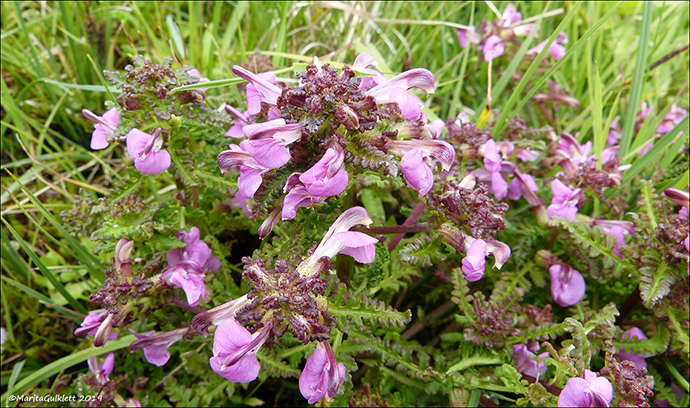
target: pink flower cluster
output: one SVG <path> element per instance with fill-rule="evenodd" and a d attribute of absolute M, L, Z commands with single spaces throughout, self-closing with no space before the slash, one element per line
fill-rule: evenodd
<path fill-rule="evenodd" d="M 483 52 L 484 60 L 489 61 L 504 55 L 508 43 L 516 42 L 516 37 L 524 37 L 529 35 L 535 29 L 535 25 L 522 23 L 522 17 L 521 13 L 517 12 L 514 4 L 510 3 L 505 8 L 498 21 L 491 22 L 483 21 L 478 32 L 475 26 L 471 26 L 470 29 L 458 29 L 457 36 L 460 44 L 462 48 L 467 48 L 469 44 L 478 44 L 477 49 Z M 557 60 L 562 58 L 565 54 L 566 50 L 564 45 L 569 41 L 565 32 L 561 32 L 549 48 L 549 53 Z M 547 40 L 528 50 L 528 55 L 536 55 L 542 51 L 549 40 Z M 537 31 L 536 36 L 540 35 Z"/>

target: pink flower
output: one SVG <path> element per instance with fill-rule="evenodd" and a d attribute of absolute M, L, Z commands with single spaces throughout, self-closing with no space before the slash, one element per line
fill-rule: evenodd
<path fill-rule="evenodd" d="M 570 378 L 567 382 L 559 397 L 558 403 L 558 407 L 608 407 L 613 398 L 613 388 L 609 380 L 603 377 L 598 377 L 596 373 L 585 369 L 584 375 L 584 379 L 578 378 Z"/>
<path fill-rule="evenodd" d="M 550 219 L 556 216 L 565 218 L 571 221 L 571 222 L 575 220 L 578 210 L 577 206 L 581 189 L 571 190 L 556 178 L 551 184 L 551 188 L 553 193 L 553 197 L 552 202 L 547 209 L 547 214 Z"/>
<path fill-rule="evenodd" d="M 323 157 L 311 168 L 302 174 L 294 173 L 289 177 L 285 190 L 291 189 L 285 198 L 282 211 L 282 220 L 291 219 L 295 217 L 298 206 L 307 206 L 313 203 L 319 202 L 319 198 L 334 196 L 343 192 L 347 186 L 349 181 L 348 174 L 344 167 L 344 151 L 340 145 L 335 144 L 335 147 L 328 148 Z"/>
<path fill-rule="evenodd" d="M 362 51 L 356 58 L 351 69 L 365 73 L 374 74 L 373 77 L 362 77 L 359 88 L 361 90 L 366 90 L 374 87 L 379 84 L 386 82 L 387 78 L 378 71 L 368 67 L 377 67 L 378 63 L 374 57 L 368 53 Z"/>
<path fill-rule="evenodd" d="M 275 119 L 267 122 L 257 123 L 244 126 L 242 130 L 248 137 L 248 139 L 240 143 L 242 149 L 250 154 L 258 164 L 266 168 L 271 169 L 279 168 L 285 164 L 290 160 L 291 156 L 287 146 L 301 138 L 302 123 L 286 124 L 285 119 Z"/>
<path fill-rule="evenodd" d="M 449 171 L 455 159 L 455 150 L 451 145 L 446 142 L 439 140 L 391 140 L 388 152 L 394 155 L 402 157 L 401 164 L 401 168 L 404 177 L 410 187 L 419 191 L 419 197 L 424 196 L 430 191 L 433 186 L 433 174 L 431 168 L 425 163 L 424 159 L 430 157 L 435 161 L 440 162 L 443 170 Z"/>
<path fill-rule="evenodd" d="M 244 116 L 248 113 L 243 114 L 231 106 L 226 104 L 225 107 L 226 112 L 233 117 L 236 121 L 234 125 L 223 135 L 227 137 L 242 138 L 245 136 L 243 129 L 243 127 L 249 125 L 248 120 L 246 116 Z"/>
<path fill-rule="evenodd" d="M 514 352 L 512 356 L 517 371 L 533 377 L 538 378 L 546 372 L 546 367 L 544 362 L 537 363 L 533 358 L 537 357 L 541 358 L 549 356 L 549 352 L 542 353 L 537 356 L 533 353 L 539 350 L 539 344 L 533 341 L 529 341 L 527 345 L 513 345 Z"/>
<path fill-rule="evenodd" d="M 647 363 L 643 357 L 631 351 L 627 352 L 625 348 L 621 347 L 620 351 L 615 355 L 622 361 L 627 360 L 633 362 L 637 368 L 647 368 Z M 642 340 L 647 338 L 643 332 L 637 327 L 633 327 L 622 334 L 622 339 L 632 341 L 633 339 Z"/>
<path fill-rule="evenodd" d="M 473 175 L 477 177 L 478 180 L 488 184 L 490 192 L 495 195 L 497 200 L 502 200 L 508 194 L 508 185 L 501 173 L 502 167 L 502 158 L 495 142 L 491 138 L 485 145 L 484 161 L 485 169 L 478 169 L 472 172 Z M 506 165 L 510 166 L 510 163 L 506 162 Z"/>
<path fill-rule="evenodd" d="M 98 384 L 103 385 L 107 384 L 110 380 L 109 381 L 109 376 L 112 372 L 114 367 L 114 353 L 110 351 L 106 356 L 103 362 L 99 365 L 95 356 L 92 356 L 87 359 L 87 364 L 92 373 L 93 373 Z"/>
<path fill-rule="evenodd" d="M 667 133 L 671 131 L 675 125 L 679 124 L 682 120 L 688 114 L 687 110 L 681 108 L 674 104 L 664 117 L 663 121 L 661 123 L 657 129 L 657 133 Z"/>
<path fill-rule="evenodd" d="M 162 150 L 163 142 L 161 135 L 161 128 L 157 128 L 154 134 L 148 134 L 137 129 L 133 129 L 128 133 L 126 142 L 127 150 L 134 160 L 135 167 L 142 173 L 153 175 L 161 173 L 169 168 L 171 164 L 171 156 L 167 151 Z"/>
<path fill-rule="evenodd" d="M 378 240 L 364 233 L 348 230 L 357 225 L 368 225 L 373 222 L 364 208 L 356 206 L 349 209 L 342 213 L 329 229 L 324 237 L 313 253 L 308 259 L 306 265 L 314 265 L 323 257 L 331 258 L 340 253 L 352 256 L 357 262 L 364 263 L 368 263 L 372 262 L 375 256 L 375 249 L 374 245 Z"/>
<path fill-rule="evenodd" d="M 473 282 L 482 278 L 484 273 L 486 260 L 485 260 L 487 245 L 485 241 L 481 239 L 477 239 L 468 248 L 466 257 L 462 259 L 462 269 L 468 281 Z"/>
<path fill-rule="evenodd" d="M 521 21 L 521 13 L 516 11 L 516 7 L 515 7 L 514 3 L 509 3 L 504 10 L 502 14 L 502 17 L 499 22 L 498 25 L 503 28 L 508 28 L 515 25 Z"/>
<path fill-rule="evenodd" d="M 427 94 L 434 93 L 434 77 L 432 73 L 426 69 L 419 68 L 406 71 L 366 91 L 365 94 L 374 98 L 377 104 L 397 103 L 404 118 L 411 120 L 417 120 L 420 118 L 423 105 L 416 96 L 407 91 L 412 88 L 419 88 L 425 91 Z"/>
<path fill-rule="evenodd" d="M 220 261 L 211 255 L 211 251 L 209 247 L 204 241 L 200 240 L 200 230 L 196 227 L 192 227 L 189 232 L 183 231 L 178 232 L 175 237 L 186 244 L 185 248 L 171 249 L 167 251 L 167 261 L 170 266 L 174 265 L 185 260 L 190 260 L 194 261 L 205 270 L 209 270 L 215 273 L 220 267 Z"/>
<path fill-rule="evenodd" d="M 595 219 L 592 223 L 592 225 L 599 226 L 604 234 L 614 236 L 616 239 L 616 243 L 612 251 L 617 257 L 622 258 L 618 248 L 627 244 L 624 235 L 634 235 L 633 223 L 629 221 L 605 220 Z"/>
<path fill-rule="evenodd" d="M 109 144 L 106 138 L 113 135 L 119 123 L 119 113 L 116 108 L 112 108 L 104 113 L 101 118 L 90 111 L 85 109 L 81 111 L 85 117 L 95 122 L 90 147 L 95 150 L 105 149 Z"/>
<path fill-rule="evenodd" d="M 118 332 L 112 332 L 111 318 L 108 312 L 102 312 L 100 313 L 91 313 L 86 316 L 80 327 L 74 331 L 74 335 L 78 336 L 85 335 L 90 335 L 97 336 L 103 340 L 102 343 L 96 346 L 102 346 L 106 342 L 115 340 L 118 336 Z M 96 345 L 96 340 L 94 340 L 94 345 Z M 99 330 L 101 333 L 99 336 Z"/>
<path fill-rule="evenodd" d="M 532 193 L 539 189 L 533 177 L 529 174 L 525 174 L 520 177 L 515 177 L 508 185 L 508 191 L 507 196 L 512 200 L 519 200 L 524 194 L 526 198 L 534 196 L 535 197 L 537 196 Z M 529 204 L 537 205 L 541 202 L 534 202 L 528 199 Z"/>
<path fill-rule="evenodd" d="M 564 160 L 569 160 L 575 168 L 582 163 L 595 160 L 595 155 L 591 154 L 593 147 L 591 140 L 582 145 L 580 144 L 575 137 L 568 133 L 563 133 L 560 135 L 559 146 L 555 153 L 556 158 L 561 159 L 561 166 L 566 168 L 562 162 Z"/>
<path fill-rule="evenodd" d="M 246 201 L 252 198 L 261 185 L 263 181 L 262 175 L 272 169 L 261 165 L 247 152 L 240 147 L 234 144 L 229 146 L 229 150 L 224 151 L 219 154 L 217 160 L 218 165 L 222 174 L 230 171 L 232 167 L 238 166 L 240 170 L 240 176 L 238 180 L 238 186 L 239 190 L 235 197 L 246 215 L 251 218 L 251 213 L 247 210 Z"/>
<path fill-rule="evenodd" d="M 129 345 L 130 352 L 134 352 L 143 348 L 145 357 L 148 362 L 157 366 L 163 366 L 170 358 L 170 354 L 167 349 L 172 345 L 183 338 L 189 329 L 185 328 L 174 330 L 153 335 L 153 330 L 143 334 L 136 333 L 130 329 L 129 331 L 138 339 Z"/>
<path fill-rule="evenodd" d="M 505 41 L 496 35 L 491 35 L 486 41 L 483 45 L 478 46 L 478 49 L 483 51 L 484 56 L 484 60 L 487 62 L 503 55 L 505 51 L 506 47 Z"/>
<path fill-rule="evenodd" d="M 344 379 L 345 375 L 345 366 L 341 363 L 337 363 L 334 353 L 328 341 L 319 341 L 313 355 L 309 357 L 299 380 L 299 387 L 303 396 L 308 400 L 309 404 L 313 404 L 325 396 L 329 403 L 337 392 L 340 385 Z"/>
<path fill-rule="evenodd" d="M 533 162 L 539 157 L 540 153 L 541 152 L 531 150 L 530 148 L 525 148 L 515 155 L 517 156 L 516 157 L 526 162 Z"/>
<path fill-rule="evenodd" d="M 550 266 L 549 271 L 551 279 L 551 293 L 555 302 L 564 307 L 572 306 L 580 302 L 584 296 L 586 287 L 584 278 L 579 272 L 568 265 L 562 264 L 557 264 Z"/>
<path fill-rule="evenodd" d="M 475 44 L 479 44 L 481 41 L 481 36 L 477 33 L 474 25 L 472 25 L 469 30 L 462 29 L 458 29 L 457 34 L 458 40 L 462 48 L 466 48 L 470 43 Z"/>
<path fill-rule="evenodd" d="M 251 115 L 261 112 L 261 102 L 271 105 L 276 105 L 278 97 L 282 94 L 282 90 L 274 85 L 275 79 L 275 73 L 271 72 L 260 74 L 255 74 L 235 64 L 232 69 L 233 73 L 249 82 L 247 86 L 247 102 L 248 106 L 247 113 Z"/>
<path fill-rule="evenodd" d="M 409 186 L 415 190 L 419 190 L 419 195 L 420 197 L 425 195 L 432 189 L 434 180 L 433 171 L 424 162 L 423 150 L 416 148 L 411 150 L 406 154 L 403 157 L 400 164 L 404 177 Z"/>
<path fill-rule="evenodd" d="M 214 335 L 213 356 L 209 361 L 213 371 L 233 382 L 250 382 L 257 378 L 261 366 L 256 359 L 256 354 L 267 339 L 271 329 L 270 325 L 263 327 L 252 335 L 250 332 L 233 319 L 228 319 L 219 325 Z"/>
<path fill-rule="evenodd" d="M 561 32 L 550 46 L 549 49 L 549 53 L 557 60 L 561 59 L 565 55 L 566 51 L 564 44 L 568 43 L 567 33 Z M 528 51 L 528 54 L 536 55 L 540 53 L 546 45 L 548 39 Z"/>
<path fill-rule="evenodd" d="M 234 320 L 236 311 L 238 310 L 250 302 L 246 294 L 238 298 L 224 304 L 198 314 L 192 319 L 192 327 L 199 333 L 206 337 L 210 334 L 207 329 L 208 327 L 212 325 L 216 326 L 228 320 Z"/>
<path fill-rule="evenodd" d="M 201 266 L 195 261 L 187 259 L 179 262 L 169 268 L 165 269 L 160 275 L 160 279 L 171 285 L 179 286 L 185 293 L 189 306 L 196 306 L 200 303 L 200 298 L 206 299 L 206 288 L 204 282 L 205 275 Z"/>

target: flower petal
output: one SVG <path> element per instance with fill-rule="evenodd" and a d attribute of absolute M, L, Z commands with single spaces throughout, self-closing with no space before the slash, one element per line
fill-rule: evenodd
<path fill-rule="evenodd" d="M 583 379 L 579 378 L 569 378 L 559 397 L 558 402 L 558 407 L 590 407 L 592 403 L 592 397 L 589 391 L 589 383 Z"/>

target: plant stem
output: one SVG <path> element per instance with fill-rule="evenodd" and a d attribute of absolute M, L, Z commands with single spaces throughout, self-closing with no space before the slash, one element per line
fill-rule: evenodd
<path fill-rule="evenodd" d="M 422 200 L 420 201 L 406 220 L 402 225 L 409 225 L 415 223 L 423 211 L 426 207 L 426 203 Z M 402 239 L 404 235 L 404 231 L 396 234 L 391 240 L 388 246 L 389 253 L 392 253 L 396 246 Z"/>
<path fill-rule="evenodd" d="M 367 233 L 372 235 L 379 234 L 391 234 L 404 235 L 405 233 L 414 232 L 429 231 L 429 223 L 424 222 L 422 223 L 413 224 L 407 225 L 385 226 L 373 227 L 359 227 L 353 228 L 353 231 L 357 231 Z"/>
<path fill-rule="evenodd" d="M 639 287 L 636 287 L 634 291 L 632 292 L 619 309 L 620 313 L 616 320 L 616 325 L 620 325 L 620 322 L 624 321 L 627 316 L 640 301 L 641 300 Z"/>

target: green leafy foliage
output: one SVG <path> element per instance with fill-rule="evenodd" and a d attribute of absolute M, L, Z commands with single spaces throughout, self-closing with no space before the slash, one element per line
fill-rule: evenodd
<path fill-rule="evenodd" d="M 402 327 L 411 320 L 411 311 L 404 312 L 400 312 L 383 302 L 378 300 L 369 298 L 364 295 L 356 295 L 350 292 L 346 285 L 341 283 L 336 285 L 335 291 L 329 299 L 328 313 L 334 317 L 340 330 L 346 332 L 353 328 L 363 330 L 380 325 L 387 327 Z"/>

